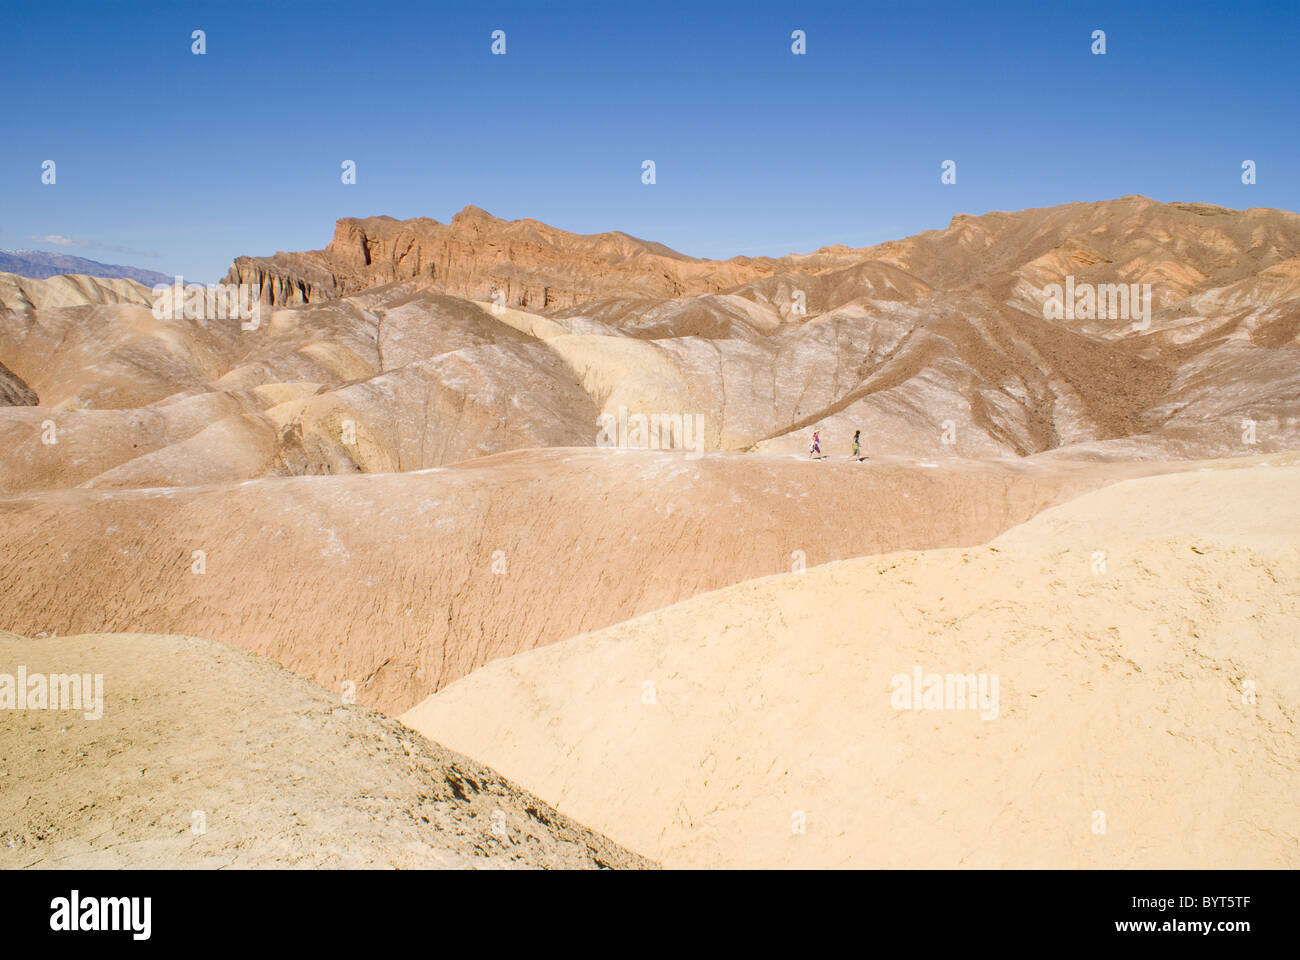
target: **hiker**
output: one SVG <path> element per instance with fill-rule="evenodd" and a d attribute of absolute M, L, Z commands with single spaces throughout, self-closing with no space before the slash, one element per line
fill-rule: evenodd
<path fill-rule="evenodd" d="M 853 438 L 852 458 L 859 458 L 860 454 L 860 429 L 855 431 Z"/>
<path fill-rule="evenodd" d="M 815 458 L 821 454 L 820 446 L 819 431 L 814 431 L 810 447 L 810 458 Z"/>

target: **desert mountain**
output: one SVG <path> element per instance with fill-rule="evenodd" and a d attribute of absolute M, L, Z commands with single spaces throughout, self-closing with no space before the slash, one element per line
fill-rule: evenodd
<path fill-rule="evenodd" d="M 1144 449 L 1166 456 L 1191 443 L 1196 457 L 1242 452 L 1243 421 L 1252 421 L 1258 442 L 1291 444 L 1300 422 L 1296 353 L 1300 314 L 1300 218 L 1288 212 L 1127 199 L 954 219 L 948 228 L 862 250 L 839 247 L 786 258 L 701 261 L 615 233 L 583 238 L 527 220 L 506 222 L 469 207 L 445 227 L 432 221 L 344 220 L 327 250 L 235 265 L 230 278 L 261 284 L 272 302 L 313 300 L 399 279 L 419 289 L 484 300 L 503 290 L 509 303 L 552 321 L 526 320 L 528 331 L 562 354 L 606 413 L 628 395 L 667 411 L 702 411 L 710 424 L 709 445 L 721 449 L 802 449 L 805 433 L 818 425 L 838 437 L 863 428 L 876 450 L 921 455 L 1016 455 L 1087 444 L 1086 455 L 1141 456 Z M 1082 285 L 1151 285 L 1147 318 L 1045 318 L 1044 289 L 1069 278 Z M 583 410 L 578 431 L 590 433 Z M 514 311 L 496 311 L 509 324 Z M 614 343 L 610 337 L 651 343 Z"/>
<path fill-rule="evenodd" d="M 173 277 L 159 272 L 128 266 L 109 264 L 81 257 L 35 250 L 0 251 L 0 272 L 14 274 L 31 279 L 44 279 L 62 275 L 82 275 L 95 277 L 129 279 L 149 286 L 172 283 Z"/>
<path fill-rule="evenodd" d="M 704 261 L 619 233 L 579 236 L 469 208 L 451 221 L 343 220 L 325 250 L 236 261 L 230 278 L 259 288 L 242 308 L 217 289 L 182 291 L 174 313 L 132 279 L 0 275 L 0 625 L 43 640 L 0 643 L 52 667 L 110 661 L 130 707 L 107 737 L 110 780 L 77 785 L 96 813 L 70 819 L 54 773 L 31 769 L 30 803 L 0 818 L 20 825 L 19 863 L 351 863 L 327 836 L 364 827 L 363 798 L 391 825 L 357 846 L 362 863 L 631 864 L 618 849 L 570 829 L 516 788 L 337 700 L 344 694 L 410 722 L 499 765 L 548 801 L 666 863 L 1131 865 L 1294 864 L 1287 814 L 1257 798 L 1293 795 L 1294 666 L 1275 643 L 1295 617 L 1295 470 L 1285 451 L 1300 449 L 1300 216 L 1128 199 L 953 219 L 949 227 L 871 248 Z M 280 797 L 275 779 L 217 763 L 209 790 L 224 832 L 209 847 L 108 796 L 152 757 L 199 755 L 216 728 L 227 759 L 266 750 L 305 778 Z M 1005 715 L 995 729 L 925 712 L 901 717 L 876 696 L 891 675 L 930 661 L 1007 677 Z M 521 849 L 482 837 L 482 813 L 494 802 L 530 817 Z M 102 744 L 39 723 L 17 732 L 63 760 Z M 178 776 L 155 785 L 181 809 L 202 809 L 195 782 Z M 205 665 L 161 693 L 147 684 L 164 662 Z M 1260 686 L 1260 710 L 1234 714 L 1228 689 L 1247 678 Z M 1086 818 L 1103 808 L 1116 842 L 1099 847 Z M 110 826 L 140 845 L 111 851 L 92 846 Z M 300 677 L 289 684 L 237 650 L 267 656 Z M 674 709 L 642 713 L 647 679 Z M 308 811 L 300 832 L 258 826 Z M 1156 820 L 1169 809 L 1194 832 L 1170 833 Z M 256 726 L 253 701 L 287 704 Z M 330 762 L 361 741 L 340 779 Z M 173 717 L 210 717 L 189 736 Z M 808 832 L 790 834 L 792 810 L 807 814 Z M 823 459 L 808 458 L 811 431 L 820 430 Z M 360 799 L 348 777 L 383 787 Z M 1113 575 L 1087 573 L 1100 550 Z M 1005 786 L 1031 800 L 1008 809 Z M 328 746 L 308 757 L 300 738 Z"/>
<path fill-rule="evenodd" d="M 947 229 L 860 251 L 838 248 L 775 260 L 698 261 L 620 234 L 580 237 L 467 209 L 448 225 L 346 220 L 328 251 L 299 256 L 328 270 L 328 297 L 304 294 L 247 320 L 213 315 L 155 317 L 150 289 L 124 279 L 0 277 L 0 362 L 41 400 L 39 405 L 0 405 L 0 485 L 9 626 L 21 631 L 198 633 L 267 654 L 328 686 L 355 680 L 363 702 L 400 710 L 482 664 L 760 575 L 887 550 L 978 544 L 1049 505 L 1125 477 L 1182 468 L 1200 459 L 1262 454 L 1300 447 L 1300 219 L 1290 213 L 1123 200 L 954 219 Z M 1041 303 L 1045 288 L 1073 277 L 1080 284 L 1151 283 L 1149 322 L 1048 316 Z M 547 289 L 567 275 L 592 284 L 529 310 L 472 299 L 514 271 Z M 652 451 L 635 418 L 654 419 L 663 446 L 691 448 Z M 813 428 L 833 463 L 805 459 Z M 866 463 L 848 458 L 853 431 L 861 429 Z M 47 584 L 71 577 L 77 590 L 51 593 Z M 208 557 L 205 574 L 191 572 L 196 550 Z M 547 598 L 570 589 L 580 600 L 551 604 Z M 282 274 L 301 293 L 310 277 Z"/>
<path fill-rule="evenodd" d="M 149 290 L 130 281 L 67 277 L 35 282 L 0 274 L 0 360 L 42 399 L 42 417 L 8 413 L 0 427 L 15 454 L 0 482 L 11 491 L 73 482 L 146 487 L 306 473 L 419 470 L 515 449 L 597 444 L 599 416 L 701 417 L 703 449 L 802 453 L 813 428 L 838 452 L 861 429 L 868 454 L 925 457 L 1199 458 L 1267 452 L 1300 443 L 1300 217 L 1281 212 L 1124 200 L 955 219 L 951 227 L 862 251 L 840 248 L 774 261 L 699 261 L 617 234 L 580 238 L 527 221 L 508 222 L 465 210 L 451 224 L 344 221 L 331 248 L 302 258 L 333 257 L 327 293 L 365 286 L 352 294 L 269 309 L 255 326 L 228 319 L 155 319 Z M 1150 314 L 1140 321 L 1045 317 L 1043 291 L 1071 279 L 1082 285 L 1151 284 Z M 534 312 L 464 298 L 490 292 L 498 269 L 528 275 L 549 288 L 555 271 L 606 283 L 620 295 Z M 31 451 L 32 425 L 50 419 L 77 447 Z M 727 286 L 727 293 L 647 296 L 665 277 L 671 263 L 669 288 Z M 438 237 L 443 257 L 431 266 L 415 235 Z M 418 252 L 378 256 L 385 243 Z M 322 284 L 302 274 L 289 284 Z"/>
<path fill-rule="evenodd" d="M 930 290 L 949 294 L 983 289 L 997 301 L 1007 300 L 1021 286 L 1073 274 L 1107 281 L 1161 284 L 1163 298 L 1229 286 L 1297 255 L 1300 215 L 1258 207 L 1243 211 L 1196 203 L 1160 203 L 1138 195 L 1110 201 L 953 217 L 949 227 L 861 249 L 830 245 L 810 254 L 719 261 L 695 258 L 618 232 L 579 236 L 530 219 L 506 221 L 469 205 L 445 225 L 425 217 L 402 221 L 387 217 L 340 219 L 331 242 L 324 250 L 238 258 L 226 279 L 261 286 L 266 301 L 275 305 L 332 299 L 392 281 L 411 280 L 450 295 L 486 300 L 501 290 L 506 304 L 545 313 L 608 298 L 664 299 L 733 291 L 755 298 L 775 299 L 792 277 L 815 277 L 807 307 L 814 316 L 870 291 L 877 300 L 893 284 L 899 284 L 898 299 L 911 300 Z M 1040 297 L 1027 291 L 1036 310 Z"/>

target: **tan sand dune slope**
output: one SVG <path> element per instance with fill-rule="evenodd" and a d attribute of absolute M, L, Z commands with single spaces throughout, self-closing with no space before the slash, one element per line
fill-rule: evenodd
<path fill-rule="evenodd" d="M 915 867 L 1275 867 L 1300 865 L 1300 743 L 1296 731 L 1300 697 L 1300 459 L 1289 454 L 1246 464 L 1122 482 L 1050 510 L 981 547 L 865 557 L 737 585 L 607 629 L 492 663 L 445 689 L 402 718 L 423 733 L 491 764 L 568 813 L 666 865 L 821 865 Z M 920 710 L 901 699 L 915 689 Z"/>
<path fill-rule="evenodd" d="M 7 709 L 0 711 L 0 868 L 240 867 L 643 867 L 646 862 L 573 822 L 489 770 L 363 708 L 346 706 L 319 688 L 260 658 L 208 641 L 173 636 L 99 635 L 29 639 L 0 632 L 0 675 L 83 673 L 102 676 L 102 716 L 97 710 Z"/>
<path fill-rule="evenodd" d="M 23 634 L 103 632 L 190 633 L 252 649 L 336 691 L 345 680 L 356 682 L 358 701 L 395 714 L 491 659 L 609 625 L 705 591 L 795 567 L 896 549 L 979 543 L 1048 506 L 1150 466 L 1117 464 L 1038 466 L 1030 461 L 916 465 L 713 453 L 693 461 L 685 454 L 579 448 L 515 452 L 438 470 L 396 474 L 278 478 L 199 487 L 144 490 L 66 490 L 0 501 L 0 580 L 7 626 Z"/>

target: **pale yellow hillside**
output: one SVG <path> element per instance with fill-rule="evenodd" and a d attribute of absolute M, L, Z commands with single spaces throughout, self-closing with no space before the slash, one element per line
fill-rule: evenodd
<path fill-rule="evenodd" d="M 488 664 L 404 715 L 408 725 L 499 770 L 576 819 L 664 865 L 971 867 L 1230 867 L 1300 865 L 1295 799 L 1300 793 L 1300 641 L 1300 469 L 1293 455 L 1235 469 L 1210 469 L 1123 482 L 1046 511 L 982 547 L 899 553 L 845 561 L 728 587 L 612 627 Z M 923 673 L 998 676 L 995 709 L 896 709 L 890 698 L 918 666 Z"/>

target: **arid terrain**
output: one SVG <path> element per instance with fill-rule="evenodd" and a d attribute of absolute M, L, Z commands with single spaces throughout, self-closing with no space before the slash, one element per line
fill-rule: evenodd
<path fill-rule="evenodd" d="M 25 664 L 31 673 L 102 673 L 106 704 L 101 718 L 50 710 L 0 711 L 0 867 L 79 868 L 166 867 L 451 867 L 624 868 L 650 865 L 574 822 L 479 764 L 418 736 L 387 717 L 342 705 L 338 698 L 268 662 L 223 645 L 194 638 L 122 634 L 31 639 L 0 633 L 0 657 Z"/>
<path fill-rule="evenodd" d="M 248 285 L 257 315 L 156 315 L 154 291 L 129 279 L 0 276 L 0 624 L 0 676 L 22 664 L 106 675 L 104 719 L 0 712 L 6 865 L 265 865 L 1258 866 L 1300 862 L 1289 798 L 1297 792 L 1295 644 L 1300 529 L 1300 215 L 1130 198 L 955 218 L 947 228 L 863 249 L 838 246 L 777 258 L 698 259 L 622 233 L 580 235 L 467 207 L 450 220 L 343 219 L 323 250 L 236 258 L 225 282 Z M 999 716 L 893 709 L 890 680 L 913 669 L 1000 677 Z M 1125 291 L 1125 311 L 1049 310 L 1052 288 Z M 210 809 L 208 842 L 187 826 L 195 809 Z M 447 785 L 468 779 L 487 788 L 466 797 Z M 515 841 L 491 830 L 499 804 Z M 246 766 L 270 742 L 277 759 Z"/>
<path fill-rule="evenodd" d="M 976 548 L 886 553 L 743 583 L 601 630 L 489 664 L 430 698 L 402 719 L 429 737 L 483 760 L 581 821 L 668 866 L 791 867 L 1297 867 L 1300 839 L 1293 801 L 1300 783 L 1300 654 L 1293 636 L 1300 609 L 1300 455 L 1118 483 L 1056 507 Z M 897 710 L 890 697 L 893 677 L 923 672 L 996 675 L 998 695 L 989 708 Z"/>

